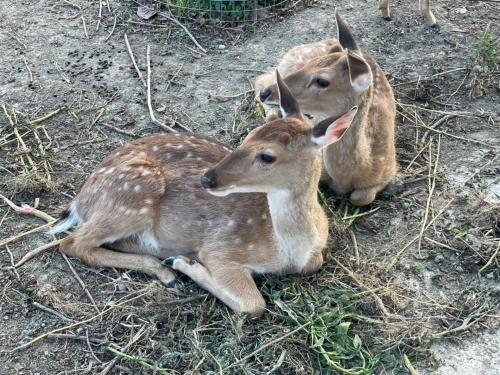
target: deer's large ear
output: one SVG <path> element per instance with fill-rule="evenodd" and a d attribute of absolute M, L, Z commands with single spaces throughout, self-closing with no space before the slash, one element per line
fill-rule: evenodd
<path fill-rule="evenodd" d="M 350 79 L 351 84 L 355 92 L 360 93 L 364 92 L 373 82 L 373 77 L 371 69 L 367 62 L 360 56 L 351 52 L 348 52 L 347 60 Z"/>
<path fill-rule="evenodd" d="M 347 25 L 337 12 L 336 12 L 335 16 L 337 25 L 338 33 L 338 39 L 341 45 L 344 50 L 350 50 L 355 51 L 359 49 L 350 31 L 349 30 Z"/>
<path fill-rule="evenodd" d="M 297 101 L 290 91 L 277 70 L 276 69 L 277 86 L 278 88 L 279 102 L 282 115 L 285 118 L 290 117 L 303 118 Z"/>
<path fill-rule="evenodd" d="M 324 120 L 314 127 L 312 131 L 312 142 L 316 145 L 321 147 L 325 147 L 340 140 L 347 130 L 351 124 L 356 114 L 358 109 L 357 107 L 353 107 L 350 111 L 344 114 L 339 117 L 331 117 Z"/>

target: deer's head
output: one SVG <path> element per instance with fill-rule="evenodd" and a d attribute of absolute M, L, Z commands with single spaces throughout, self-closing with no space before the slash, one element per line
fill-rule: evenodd
<path fill-rule="evenodd" d="M 337 115 L 343 114 L 355 105 L 359 105 L 361 95 L 369 88 L 373 80 L 371 68 L 362 56 L 360 51 L 346 24 L 337 13 L 336 17 L 338 27 L 339 41 L 342 48 L 333 47 L 329 54 L 318 57 L 307 62 L 302 69 L 285 77 L 284 80 L 304 113 L 316 115 L 324 114 Z M 259 95 L 261 101 L 266 104 L 278 104 L 279 100 L 278 85 L 274 84 L 262 90 Z"/>
<path fill-rule="evenodd" d="M 321 169 L 320 150 L 340 139 L 349 126 L 356 112 L 356 108 L 336 118 L 328 118 L 313 128 L 305 120 L 294 97 L 277 72 L 277 84 L 279 100 L 283 118 L 275 120 L 255 129 L 247 136 L 239 147 L 202 176 L 202 184 L 212 195 L 223 196 L 233 193 L 269 192 L 292 189 L 296 186 L 306 182 L 314 175 Z"/>

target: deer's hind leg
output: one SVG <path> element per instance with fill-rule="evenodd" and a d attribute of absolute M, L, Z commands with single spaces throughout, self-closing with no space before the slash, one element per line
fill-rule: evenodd
<path fill-rule="evenodd" d="M 380 0 L 379 3 L 379 9 L 381 10 L 382 16 L 385 20 L 391 20 L 390 13 L 390 5 L 389 0 Z"/>
<path fill-rule="evenodd" d="M 165 263 L 172 267 L 173 269 L 183 273 L 188 276 L 200 286 L 212 294 L 236 312 L 245 312 L 255 317 L 260 316 L 265 310 L 266 304 L 253 279 L 250 271 L 239 264 L 232 262 L 226 262 L 219 260 L 205 260 L 204 264 L 194 260 L 190 260 L 183 256 L 176 256 L 165 259 Z"/>
<path fill-rule="evenodd" d="M 162 265 L 160 260 L 154 256 L 143 254 L 130 254 L 106 249 L 101 246 L 130 236 L 148 229 L 151 227 L 151 218 L 137 214 L 123 217 L 114 220 L 100 217 L 92 217 L 79 228 L 63 240 L 60 245 L 60 250 L 67 255 L 78 259 L 90 266 L 95 267 L 111 267 L 141 271 L 147 274 L 155 276 L 166 286 L 171 286 L 175 279 L 173 272 L 166 267 Z"/>
<path fill-rule="evenodd" d="M 433 27 L 438 28 L 439 26 L 433 13 L 431 7 L 431 3 L 430 5 L 431 0 L 419 0 L 419 5 L 420 11 L 424 19 L 425 24 L 430 27 Z"/>

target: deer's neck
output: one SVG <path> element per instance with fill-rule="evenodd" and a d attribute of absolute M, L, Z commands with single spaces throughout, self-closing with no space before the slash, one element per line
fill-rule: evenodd
<path fill-rule="evenodd" d="M 268 193 L 267 198 L 272 222 L 275 244 L 278 250 L 280 258 L 285 262 L 284 267 L 291 267 L 300 270 L 306 265 L 312 254 L 325 246 L 328 233 L 328 222 L 325 214 L 317 199 L 317 188 L 321 171 L 321 159 L 319 156 L 314 163 L 318 165 L 312 176 L 308 176 L 300 183 L 290 188 Z"/>

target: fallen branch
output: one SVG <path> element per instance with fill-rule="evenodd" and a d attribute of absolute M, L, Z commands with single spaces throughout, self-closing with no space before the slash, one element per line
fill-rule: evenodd
<path fill-rule="evenodd" d="M 138 67 L 134 56 L 128 40 L 127 34 L 124 34 L 124 37 L 127 49 L 128 52 L 134 67 L 139 77 L 142 82 L 144 87 L 147 87 L 147 85 Z"/>
<path fill-rule="evenodd" d="M 151 46 L 147 45 L 147 85 L 146 83 L 147 91 L 147 103 L 151 120 L 153 122 L 159 126 L 163 129 L 168 131 L 171 132 L 177 132 L 177 131 L 166 125 L 157 120 L 154 114 L 151 101 L 151 77 L 150 54 L 150 47 Z"/>
<path fill-rule="evenodd" d="M 53 217 L 43 212 L 28 205 L 24 204 L 20 206 L 18 206 L 15 204 L 10 200 L 1 194 L 0 195 L 0 199 L 1 199 L 12 208 L 15 212 L 25 214 L 29 214 L 42 219 L 49 223 L 53 223 L 57 220 Z"/>
<path fill-rule="evenodd" d="M 28 261 L 44 252 L 49 249 L 53 247 L 58 245 L 62 240 L 56 240 L 46 244 L 45 244 L 29 252 L 18 262 L 12 267 L 17 268 L 18 268 Z"/>
<path fill-rule="evenodd" d="M 164 12 L 157 13 L 161 16 L 166 18 L 173 22 L 183 29 L 184 31 L 198 48 L 205 54 L 207 53 L 207 50 L 203 48 L 189 31 L 183 24 L 176 19 L 172 17 L 168 14 Z"/>

